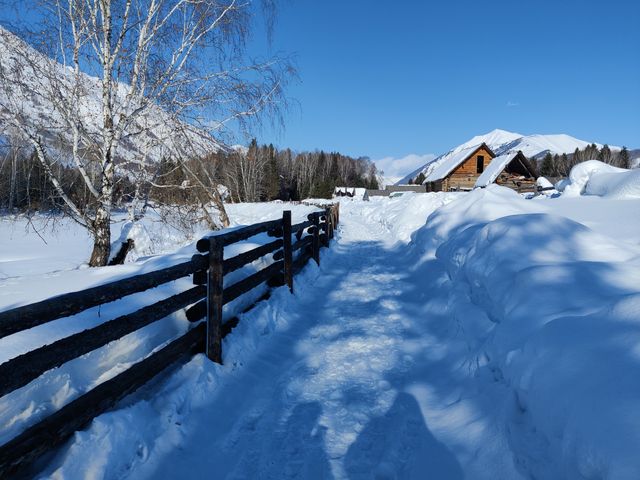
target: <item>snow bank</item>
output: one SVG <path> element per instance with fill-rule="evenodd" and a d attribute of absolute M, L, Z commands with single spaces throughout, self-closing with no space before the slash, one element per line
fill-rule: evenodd
<path fill-rule="evenodd" d="M 548 188 L 553 187 L 553 184 L 545 177 L 539 177 L 536 181 L 536 185 L 541 188 Z"/>
<path fill-rule="evenodd" d="M 616 198 L 620 199 L 629 198 L 640 198 L 640 170 L 636 169 L 634 170 L 628 170 L 618 173 L 600 173 L 591 177 L 585 188 L 585 194 L 590 195 L 595 195 L 610 198 Z"/>
<path fill-rule="evenodd" d="M 362 204 L 358 203 L 351 207 L 349 201 L 341 208 L 356 208 L 360 214 L 366 217 L 368 221 L 378 225 L 380 229 L 388 234 L 384 237 L 392 244 L 396 242 L 408 243 L 413 233 L 426 222 L 429 215 L 438 208 L 449 203 L 465 194 L 457 192 L 447 193 L 442 192 L 432 193 L 426 193 L 404 192 L 403 195 L 395 197 L 371 197 L 369 202 Z"/>
<path fill-rule="evenodd" d="M 572 168 L 568 180 L 556 186 L 566 196 L 594 195 L 612 198 L 640 198 L 640 170 L 629 170 L 615 167 L 596 160 L 590 160 L 576 165 Z"/>
<path fill-rule="evenodd" d="M 414 237 L 414 247 L 428 258 L 433 255 L 446 266 L 451 285 L 448 305 L 461 330 L 474 333 L 480 348 L 474 352 L 476 364 L 490 372 L 495 381 L 504 383 L 513 393 L 513 407 L 504 420 L 512 450 L 522 471 L 533 478 L 604 478 L 619 479 L 640 478 L 640 464 L 636 448 L 640 443 L 640 356 L 640 249 L 630 248 L 567 218 L 534 211 L 541 202 L 526 201 L 506 189 L 489 187 L 439 209 Z M 462 317 L 453 314 L 464 310 L 465 303 L 474 314 Z"/>

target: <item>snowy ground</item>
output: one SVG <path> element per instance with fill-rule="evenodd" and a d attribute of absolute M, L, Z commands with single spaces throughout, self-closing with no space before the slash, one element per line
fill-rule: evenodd
<path fill-rule="evenodd" d="M 225 366 L 212 365 L 200 355 L 126 400 L 121 408 L 101 416 L 44 464 L 42 477 L 66 478 L 433 478 L 507 479 L 528 478 L 640 479 L 640 382 L 640 200 L 579 196 L 525 200 L 507 189 L 493 187 L 462 194 L 413 194 L 364 202 L 342 201 L 341 224 L 334 247 L 324 251 L 320 268 L 310 265 L 297 280 L 293 297 L 283 288 L 246 315 L 224 344 Z M 13 399 L 0 399 L 0 418 L 7 429 L 33 417 L 42 406 L 36 402 L 24 408 L 31 384 Z M 63 382 L 56 374 L 39 396 L 57 404 L 65 402 Z M 164 339 L 185 328 L 182 317 L 156 329 Z M 118 353 L 111 345 L 97 362 Z"/>

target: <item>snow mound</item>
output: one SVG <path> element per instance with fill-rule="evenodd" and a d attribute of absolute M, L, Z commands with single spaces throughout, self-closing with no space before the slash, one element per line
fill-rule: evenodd
<path fill-rule="evenodd" d="M 527 201 L 501 187 L 491 186 L 486 189 L 476 190 L 436 211 L 414 237 L 414 248 L 425 250 L 445 265 L 451 288 L 446 306 L 456 327 L 480 345 L 469 363 L 484 364 L 487 376 L 505 385 L 513 394 L 513 410 L 504 414 L 505 427 L 516 463 L 528 478 L 640 478 L 640 464 L 634 447 L 640 443 L 640 384 L 632 380 L 640 374 L 638 347 L 640 341 L 639 250 L 626 248 L 615 240 L 570 219 L 549 213 L 534 213 L 531 209 L 555 200 Z"/>
<path fill-rule="evenodd" d="M 539 177 L 536 181 L 536 185 L 541 188 L 549 188 L 553 187 L 553 184 L 545 177 Z"/>
<path fill-rule="evenodd" d="M 566 196 L 593 195 L 616 199 L 633 198 L 640 198 L 640 171 L 623 169 L 606 164 L 597 160 L 590 160 L 573 166 L 567 181 L 560 183 L 557 187 Z"/>

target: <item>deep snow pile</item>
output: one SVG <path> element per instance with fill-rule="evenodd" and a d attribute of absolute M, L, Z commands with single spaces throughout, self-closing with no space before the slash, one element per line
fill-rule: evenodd
<path fill-rule="evenodd" d="M 491 371 L 495 381 L 506 384 L 513 395 L 513 409 L 504 419 L 513 453 L 522 471 L 536 478 L 640 478 L 640 468 L 636 448 L 640 443 L 640 384 L 635 380 L 640 374 L 640 249 L 616 241 L 616 212 L 610 209 L 609 235 L 600 234 L 570 219 L 553 213 L 534 213 L 542 207 L 553 207 L 553 200 L 541 202 L 523 200 L 509 190 L 490 186 L 437 211 L 414 237 L 414 245 L 425 258 L 436 258 L 446 266 L 450 280 L 449 304 L 460 310 L 467 303 L 476 315 L 456 317 L 461 329 L 475 332 L 482 345 L 473 353 L 479 365 Z M 631 201 L 633 209 L 640 206 L 637 201 Z"/>
<path fill-rule="evenodd" d="M 573 167 L 568 178 L 561 181 L 557 187 L 565 196 L 594 195 L 603 197 L 620 199 L 629 198 L 640 198 L 640 169 L 629 170 L 612 166 L 596 160 L 590 160 L 578 164 Z"/>

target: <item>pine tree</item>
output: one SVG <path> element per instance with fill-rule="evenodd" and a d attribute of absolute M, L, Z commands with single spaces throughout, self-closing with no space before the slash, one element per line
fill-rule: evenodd
<path fill-rule="evenodd" d="M 564 176 L 568 176 L 571 170 L 572 166 L 570 162 L 566 153 L 563 153 L 560 158 L 559 163 L 561 165 L 562 171 L 557 172 L 560 173 Z"/>
<path fill-rule="evenodd" d="M 267 158 L 265 171 L 264 186 L 264 192 L 266 200 L 273 200 L 279 198 L 280 192 L 280 180 L 278 172 L 277 163 L 274 146 L 271 143 L 266 149 L 266 154 Z"/>
<path fill-rule="evenodd" d="M 600 160 L 605 163 L 610 164 L 612 160 L 612 154 L 610 149 L 608 145 L 606 143 L 600 150 L 598 156 L 598 160 Z"/>
<path fill-rule="evenodd" d="M 628 150 L 624 145 L 619 153 L 618 158 L 618 163 L 621 168 L 630 169 L 631 167 L 630 158 Z"/>
<path fill-rule="evenodd" d="M 552 155 L 548 152 L 544 157 L 541 165 L 540 174 L 543 176 L 555 176 L 554 168 L 553 159 Z"/>
<path fill-rule="evenodd" d="M 416 177 L 415 184 L 418 185 L 422 185 L 425 180 L 425 176 L 423 172 L 420 172 L 418 176 Z"/>

